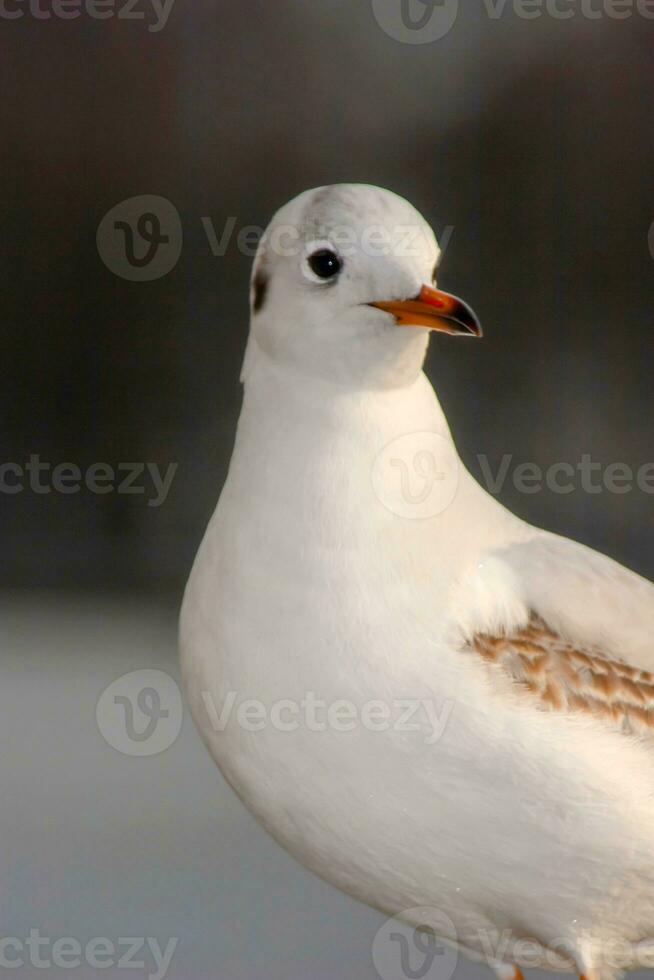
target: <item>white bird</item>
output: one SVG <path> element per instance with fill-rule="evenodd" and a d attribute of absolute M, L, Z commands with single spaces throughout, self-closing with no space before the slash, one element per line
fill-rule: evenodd
<path fill-rule="evenodd" d="M 337 185 L 304 192 L 277 213 L 263 238 L 253 267 L 251 327 L 243 372 L 244 398 L 229 474 L 188 582 L 181 618 L 182 673 L 195 720 L 214 759 L 242 800 L 285 848 L 321 877 L 382 912 L 439 932 L 440 938 L 509 979 L 528 963 L 608 980 L 629 969 L 651 964 L 654 929 L 654 585 L 584 546 L 525 524 L 486 492 L 461 465 L 436 395 L 422 369 L 430 330 L 472 335 L 481 333 L 469 306 L 433 288 L 440 250 L 428 224 L 406 201 L 387 191 L 364 185 Z"/>

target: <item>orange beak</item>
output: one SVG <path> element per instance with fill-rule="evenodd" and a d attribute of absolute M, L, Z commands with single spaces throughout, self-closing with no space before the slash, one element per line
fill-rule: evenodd
<path fill-rule="evenodd" d="M 454 296 L 425 285 L 415 299 L 374 302 L 369 305 L 394 315 L 397 326 L 415 326 L 443 332 L 454 335 L 469 335 L 482 337 L 482 330 L 479 320 L 469 305 Z"/>

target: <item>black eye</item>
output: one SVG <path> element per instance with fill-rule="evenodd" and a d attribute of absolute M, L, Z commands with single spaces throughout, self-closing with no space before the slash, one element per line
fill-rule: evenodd
<path fill-rule="evenodd" d="M 329 249 L 323 248 L 311 254 L 308 258 L 308 263 L 313 273 L 321 279 L 330 279 L 337 275 L 340 271 L 343 264 L 338 255 Z"/>

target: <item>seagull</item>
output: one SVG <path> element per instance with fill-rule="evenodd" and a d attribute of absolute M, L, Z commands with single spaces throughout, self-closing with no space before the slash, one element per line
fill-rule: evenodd
<path fill-rule="evenodd" d="M 478 484 L 459 460 L 443 410 L 422 368 L 431 332 L 473 338 L 482 332 L 471 306 L 435 286 L 440 250 L 429 224 L 405 199 L 372 185 L 342 184 L 307 190 L 279 210 L 262 237 L 252 268 L 250 328 L 242 374 L 244 397 L 228 476 L 193 566 L 182 606 L 180 629 L 182 675 L 193 718 L 215 762 L 240 798 L 277 841 L 309 869 L 351 896 L 438 938 L 508 980 L 530 965 L 607 980 L 654 961 L 654 585 L 592 549 L 523 522 Z"/>

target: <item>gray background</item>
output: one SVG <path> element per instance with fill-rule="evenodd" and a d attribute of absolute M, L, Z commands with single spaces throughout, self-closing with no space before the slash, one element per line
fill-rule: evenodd
<path fill-rule="evenodd" d="M 382 184 L 411 199 L 439 231 L 453 227 L 438 284 L 467 298 L 482 317 L 487 336 L 482 344 L 433 343 L 427 367 L 447 410 L 463 459 L 478 476 L 481 452 L 495 469 L 507 452 L 518 463 L 578 462 L 585 452 L 604 465 L 622 461 L 635 469 L 652 460 L 652 259 L 647 237 L 654 218 L 651 58 L 654 20 L 518 17 L 509 4 L 501 18 L 489 17 L 483 3 L 462 1 L 453 30 L 432 44 L 405 44 L 382 31 L 368 2 L 177 0 L 164 30 L 150 32 L 151 7 L 143 20 L 35 19 L 0 20 L 3 158 L 0 420 L 1 462 L 24 463 L 32 453 L 53 464 L 140 461 L 179 464 L 171 493 L 159 509 L 139 495 L 0 493 L 1 600 L 2 936 L 43 935 L 180 938 L 169 978 L 375 977 L 370 947 L 383 920 L 297 868 L 257 827 L 222 783 L 185 718 L 180 737 L 165 753 L 148 758 L 131 758 L 108 746 L 95 725 L 95 703 L 110 680 L 135 669 L 155 666 L 175 675 L 175 616 L 186 574 L 224 478 L 240 403 L 238 372 L 246 335 L 249 259 L 232 240 L 223 257 L 213 256 L 201 218 L 210 218 L 219 236 L 226 220 L 264 226 L 275 208 L 304 187 L 350 179 Z M 508 479 L 500 498 L 527 519 L 585 541 L 654 579 L 650 493 L 519 493 Z M 184 245 L 175 269 L 153 282 L 131 282 L 114 274 L 97 254 L 96 233 L 103 216 L 125 198 L 155 194 L 169 199 L 180 213 Z M 75 977 L 122 976 L 126 971 L 77 968 Z M 460 962 L 455 976 L 481 976 L 481 969 Z M 44 975 L 27 965 L 13 976 Z"/>

